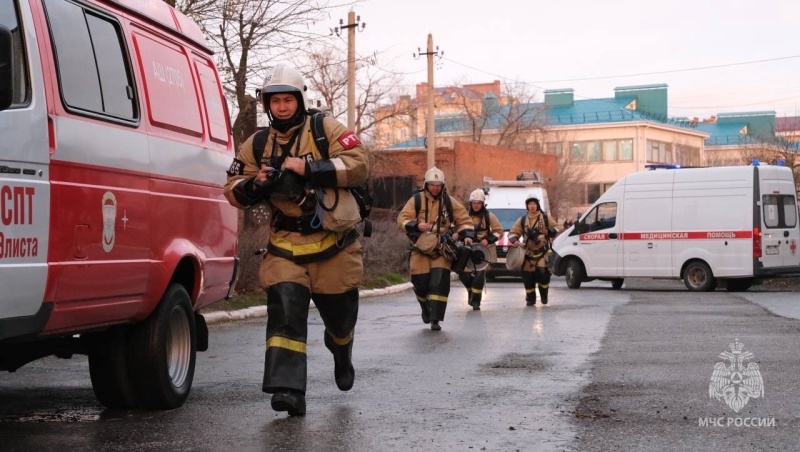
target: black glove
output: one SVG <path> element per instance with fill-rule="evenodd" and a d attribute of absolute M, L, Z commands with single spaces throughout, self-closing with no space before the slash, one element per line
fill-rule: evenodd
<path fill-rule="evenodd" d="M 305 179 L 292 171 L 275 170 L 270 172 L 267 178 L 271 186 L 271 196 L 279 199 L 292 201 L 298 203 L 302 201 L 306 194 Z"/>

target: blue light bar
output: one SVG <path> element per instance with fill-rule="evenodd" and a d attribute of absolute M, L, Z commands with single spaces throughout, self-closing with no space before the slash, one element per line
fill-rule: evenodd
<path fill-rule="evenodd" d="M 676 164 L 649 164 L 645 165 L 645 170 L 666 169 L 680 169 L 682 165 Z"/>

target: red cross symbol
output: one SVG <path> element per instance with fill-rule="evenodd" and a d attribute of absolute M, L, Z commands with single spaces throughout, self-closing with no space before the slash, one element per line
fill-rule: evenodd
<path fill-rule="evenodd" d="M 790 243 L 790 245 L 791 255 L 794 256 L 796 252 L 797 248 L 797 245 L 795 240 L 793 238 Z"/>

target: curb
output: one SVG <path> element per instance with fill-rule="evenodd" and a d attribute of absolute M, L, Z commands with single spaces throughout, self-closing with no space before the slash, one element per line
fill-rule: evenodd
<path fill-rule="evenodd" d="M 266 317 L 267 313 L 267 306 L 255 306 L 235 311 L 215 311 L 203 315 L 207 324 L 214 324 L 224 322 L 249 319 L 252 318 Z M 409 282 L 378 289 L 372 289 L 359 291 L 359 299 L 360 299 L 401 292 L 412 288 L 412 284 Z M 313 302 L 310 308 L 313 309 Z"/>

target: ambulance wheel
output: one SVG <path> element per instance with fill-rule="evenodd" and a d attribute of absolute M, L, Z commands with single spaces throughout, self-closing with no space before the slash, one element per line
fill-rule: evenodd
<path fill-rule="evenodd" d="M 684 282 L 687 288 L 691 291 L 705 292 L 712 291 L 716 288 L 716 280 L 713 275 L 709 266 L 704 261 L 692 261 L 687 266 L 684 272 Z"/>
<path fill-rule="evenodd" d="M 151 409 L 172 409 L 182 406 L 188 397 L 191 387 L 195 368 L 196 350 L 196 335 L 194 314 L 189 295 L 184 287 L 178 284 L 170 284 L 155 311 L 142 323 L 137 326 L 131 338 L 131 373 L 135 378 L 137 390 L 143 407 Z"/>
<path fill-rule="evenodd" d="M 136 407 L 138 403 L 138 397 L 130 376 L 128 364 L 128 349 L 129 331 L 127 326 L 117 326 L 105 331 L 88 335 L 88 359 L 91 383 L 97 400 L 104 406 L 111 409 L 127 409 Z"/>
<path fill-rule="evenodd" d="M 611 284 L 612 288 L 613 289 L 617 290 L 622 288 L 624 282 L 624 278 L 619 278 L 611 280 Z"/>
<path fill-rule="evenodd" d="M 738 292 L 747 291 L 753 284 L 753 278 L 741 278 L 737 279 L 727 279 L 727 290 L 731 292 Z"/>
<path fill-rule="evenodd" d="M 569 260 L 566 266 L 565 273 L 565 278 L 568 288 L 572 289 L 576 289 L 580 288 L 582 282 L 585 277 L 585 270 L 582 264 L 579 259 L 573 258 Z"/>

